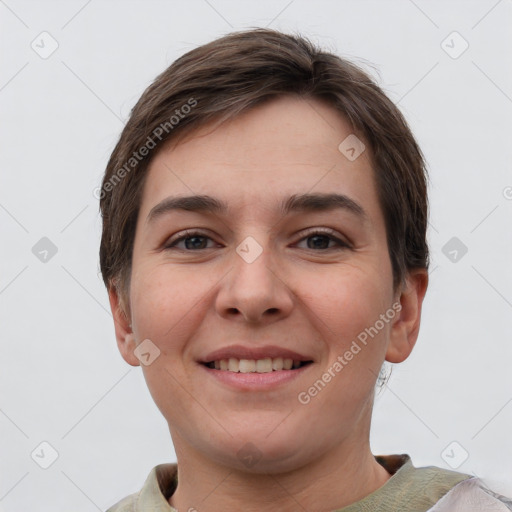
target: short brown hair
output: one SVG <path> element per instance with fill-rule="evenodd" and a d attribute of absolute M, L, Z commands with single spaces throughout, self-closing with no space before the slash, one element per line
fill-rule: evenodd
<path fill-rule="evenodd" d="M 253 29 L 227 35 L 190 51 L 179 58 L 153 81 L 135 105 L 108 162 L 100 191 L 100 207 L 103 223 L 100 251 L 100 267 L 106 287 L 116 286 L 122 297 L 128 297 L 135 229 L 141 200 L 141 194 L 150 161 L 164 142 L 215 120 L 222 122 L 270 99 L 285 95 L 299 95 L 305 99 L 325 101 L 341 114 L 370 148 L 378 195 L 386 226 L 389 254 L 392 266 L 394 291 L 404 281 L 408 271 L 415 268 L 428 268 L 429 260 L 426 232 L 428 219 L 427 174 L 423 156 L 402 114 L 368 74 L 351 62 L 317 47 L 304 37 L 266 29 Z"/>

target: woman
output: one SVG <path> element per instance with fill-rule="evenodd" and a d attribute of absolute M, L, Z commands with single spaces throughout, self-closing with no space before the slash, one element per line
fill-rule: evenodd
<path fill-rule="evenodd" d="M 428 249 L 426 238 L 428 211 L 426 172 L 422 154 L 402 115 L 369 76 L 351 63 L 316 48 L 304 38 L 258 29 L 229 35 L 188 52 L 163 72 L 139 99 L 109 161 L 99 196 L 103 222 L 100 262 L 111 305 L 119 350 L 129 365 L 141 365 L 153 399 L 168 422 L 178 462 L 154 467 L 141 491 L 121 501 L 109 511 L 229 510 L 390 511 L 512 510 L 512 501 L 488 491 L 476 477 L 435 467 L 415 468 L 407 454 L 373 456 L 368 442 L 376 381 L 384 361 L 400 363 L 410 355 L 419 333 L 422 303 L 428 285 Z"/>

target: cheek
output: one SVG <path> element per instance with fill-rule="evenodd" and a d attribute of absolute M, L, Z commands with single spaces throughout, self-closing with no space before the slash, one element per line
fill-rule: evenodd
<path fill-rule="evenodd" d="M 189 412 L 190 394 L 184 389 L 192 389 L 188 380 L 187 370 L 183 364 L 189 341 L 203 320 L 209 292 L 213 283 L 209 281 L 208 276 L 170 265 L 161 264 L 149 266 L 140 265 L 132 281 L 131 293 L 132 303 L 132 315 L 135 335 L 138 341 L 149 339 L 158 347 L 160 353 L 153 363 L 147 366 L 142 365 L 142 370 L 149 390 L 157 406 L 165 418 L 185 418 Z"/>
<path fill-rule="evenodd" d="M 325 279 L 311 278 L 307 291 L 303 294 L 306 314 L 310 311 L 309 319 L 318 331 L 322 340 L 325 357 L 322 361 L 317 373 L 311 380 L 308 387 L 303 389 L 302 399 L 306 395 L 318 412 L 329 410 L 332 414 L 322 416 L 324 427 L 336 431 L 344 422 L 371 409 L 374 386 L 381 366 L 384 359 L 390 325 L 380 321 L 380 315 L 388 311 L 391 306 L 389 299 L 391 291 L 391 282 L 376 272 L 369 272 L 368 268 L 362 269 L 344 267 L 338 272 L 331 272 Z M 372 330 L 378 320 L 380 329 Z"/>
<path fill-rule="evenodd" d="M 350 267 L 346 266 L 335 271 L 326 272 L 323 277 L 317 273 L 306 279 L 308 283 L 307 287 L 303 285 L 300 295 L 304 300 L 306 307 L 313 312 L 319 325 L 324 325 L 323 331 L 326 331 L 326 338 L 338 345 L 344 346 L 346 342 L 355 338 L 362 331 L 375 323 L 381 313 L 385 312 L 390 306 L 389 299 L 391 291 L 391 281 L 376 272 L 372 272 L 365 268 Z"/>
<path fill-rule="evenodd" d="M 198 322 L 203 313 L 203 305 L 208 298 L 208 293 L 212 284 L 206 276 L 183 269 L 162 265 L 148 269 L 142 268 L 132 285 L 132 314 L 136 324 L 136 334 L 139 339 L 149 338 L 157 344 L 163 351 L 174 350 L 179 347 L 178 340 L 185 340 L 189 332 Z"/>

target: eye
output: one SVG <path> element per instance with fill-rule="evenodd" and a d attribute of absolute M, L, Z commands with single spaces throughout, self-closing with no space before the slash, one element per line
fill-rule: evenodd
<path fill-rule="evenodd" d="M 306 247 L 301 248 L 315 251 L 338 250 L 350 248 L 350 245 L 337 237 L 335 232 L 328 228 L 320 229 L 316 228 L 309 231 L 299 242 L 306 241 Z M 176 249 L 188 252 L 210 249 L 217 245 L 212 238 L 208 236 L 204 233 L 199 231 L 186 231 L 180 235 L 180 234 L 165 245 L 163 249 Z M 210 246 L 207 242 L 211 242 Z"/>
<path fill-rule="evenodd" d="M 350 248 L 350 245 L 338 238 L 333 230 L 326 228 L 321 229 L 315 228 L 305 235 L 300 241 L 307 240 L 307 245 L 306 249 L 318 250 L 341 249 Z M 329 245 L 334 242 L 334 247 Z"/>
<path fill-rule="evenodd" d="M 194 251 L 208 249 L 214 246 L 207 247 L 208 240 L 212 242 L 214 241 L 209 237 L 203 233 L 198 231 L 186 231 L 185 233 L 166 244 L 164 248 L 167 249 L 176 248 L 180 250 L 189 251 Z M 184 242 L 184 247 L 178 247 L 178 243 Z"/>

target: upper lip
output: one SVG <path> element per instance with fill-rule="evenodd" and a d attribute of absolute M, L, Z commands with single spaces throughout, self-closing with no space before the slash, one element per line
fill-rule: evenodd
<path fill-rule="evenodd" d="M 255 360 L 267 358 L 276 358 L 281 357 L 284 359 L 292 359 L 295 361 L 311 361 L 312 358 L 291 350 L 276 346 L 269 345 L 258 347 L 248 347 L 240 345 L 232 345 L 232 346 L 221 348 L 210 353 L 200 360 L 200 362 L 205 363 L 231 358 L 242 359 Z"/>

